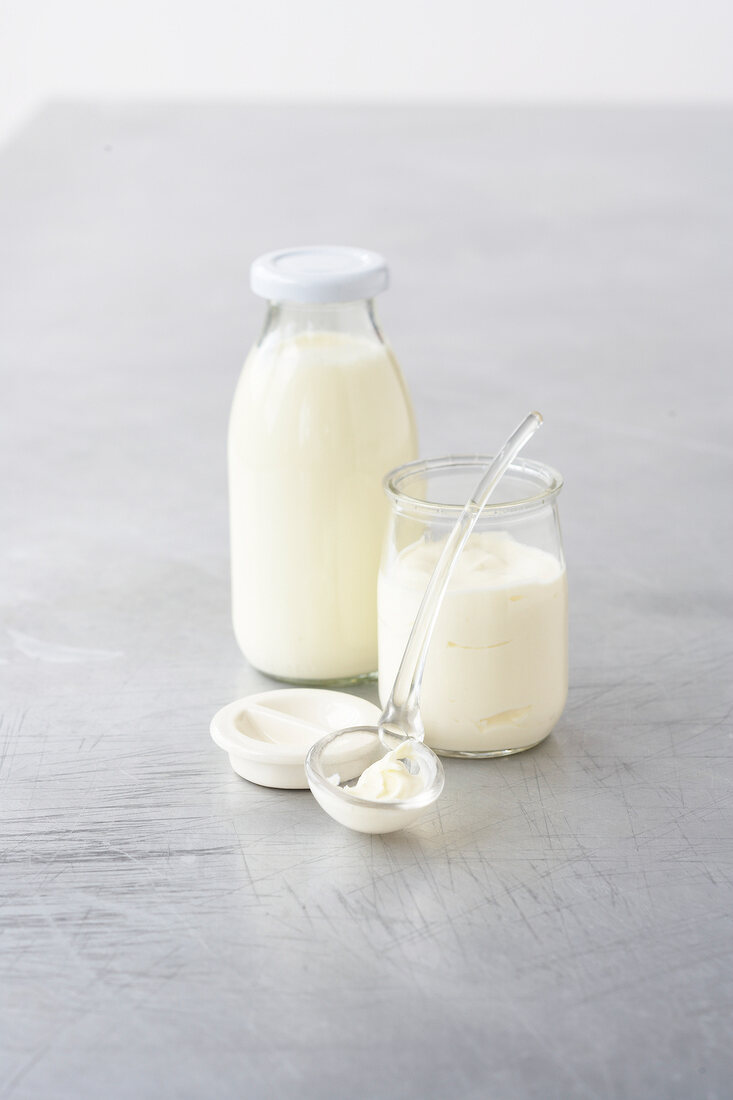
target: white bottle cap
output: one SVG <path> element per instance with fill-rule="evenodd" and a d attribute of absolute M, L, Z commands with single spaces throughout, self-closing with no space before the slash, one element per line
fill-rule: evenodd
<path fill-rule="evenodd" d="M 261 256 L 252 263 L 250 274 L 250 285 L 255 294 L 270 300 L 309 303 L 345 302 L 371 298 L 387 288 L 389 281 L 388 267 L 382 255 L 363 249 L 339 246 L 312 246 L 274 251 Z"/>

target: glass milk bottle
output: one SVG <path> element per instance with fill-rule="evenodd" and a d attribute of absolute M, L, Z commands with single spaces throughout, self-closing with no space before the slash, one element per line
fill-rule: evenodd
<path fill-rule="evenodd" d="M 233 623 L 237 641 L 251 665 L 277 679 L 312 684 L 348 682 L 376 672 L 377 665 L 377 576 L 389 509 L 381 484 L 386 471 L 417 456 L 417 440 L 412 408 L 401 370 L 377 323 L 372 299 L 388 285 L 388 267 L 379 255 L 356 248 L 316 247 L 270 252 L 251 265 L 251 288 L 269 302 L 262 332 L 246 361 L 233 400 L 228 439 Z"/>
<path fill-rule="evenodd" d="M 564 709 L 568 687 L 567 581 L 558 510 L 562 478 L 556 471 L 539 462 L 518 458 L 509 467 L 456 564 L 437 620 L 426 661 L 420 702 L 426 743 L 443 755 L 473 757 L 501 756 L 529 749 L 548 736 Z M 393 509 L 379 577 L 379 682 L 381 703 L 386 702 L 422 596 L 444 543 L 463 506 L 492 459 L 488 456 L 467 456 L 414 462 L 392 472 L 385 485 Z"/>

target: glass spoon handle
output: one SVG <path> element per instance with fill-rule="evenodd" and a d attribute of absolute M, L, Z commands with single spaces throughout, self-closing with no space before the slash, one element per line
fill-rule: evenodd
<path fill-rule="evenodd" d="M 391 693 L 379 723 L 380 739 L 385 746 L 391 748 L 406 736 L 420 740 L 424 740 L 424 730 L 419 708 L 419 695 L 429 644 L 447 586 L 458 558 L 480 515 L 508 466 L 542 424 L 542 416 L 537 412 L 531 412 L 506 441 L 477 486 L 472 497 L 465 506 L 448 538 L 428 583 L 408 640 Z"/>

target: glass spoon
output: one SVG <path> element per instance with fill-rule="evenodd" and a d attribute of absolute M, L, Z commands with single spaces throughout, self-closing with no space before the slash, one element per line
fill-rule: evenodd
<path fill-rule="evenodd" d="M 509 465 L 543 423 L 539 412 L 531 412 L 508 438 L 482 478 L 447 539 L 427 586 L 410 634 L 391 693 L 377 726 L 355 726 L 329 734 L 311 746 L 305 759 L 305 772 L 313 795 L 327 813 L 342 824 L 357 831 L 369 833 L 384 833 L 398 830 L 412 824 L 439 796 L 445 783 L 441 761 L 424 742 L 424 729 L 419 704 L 421 687 L 430 640 L 453 569 L 481 513 Z M 346 780 L 352 780 L 387 754 L 395 752 L 394 761 L 402 759 L 406 774 L 419 776 L 418 792 L 403 798 L 364 798 L 356 788 L 340 785 Z"/>

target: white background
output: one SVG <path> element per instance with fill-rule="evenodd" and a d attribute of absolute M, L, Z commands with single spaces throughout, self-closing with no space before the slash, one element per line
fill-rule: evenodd
<path fill-rule="evenodd" d="M 733 100 L 733 1 L 725 0 L 393 0 L 0 0 L 0 141 L 20 126 L 43 102 L 55 98 L 205 98 L 345 100 L 679 102 Z"/>

